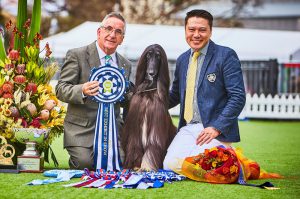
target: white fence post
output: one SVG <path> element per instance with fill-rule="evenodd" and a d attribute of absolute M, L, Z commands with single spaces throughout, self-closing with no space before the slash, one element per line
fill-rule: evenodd
<path fill-rule="evenodd" d="M 277 119 L 300 119 L 300 99 L 299 95 L 294 96 L 293 98 L 292 94 L 286 95 L 280 95 L 282 96 L 275 95 L 273 98 L 270 94 L 266 97 L 263 93 L 259 96 L 255 93 L 252 97 L 249 93 L 246 96 L 246 103 L 245 107 L 240 115 L 240 119 L 248 118 Z"/>

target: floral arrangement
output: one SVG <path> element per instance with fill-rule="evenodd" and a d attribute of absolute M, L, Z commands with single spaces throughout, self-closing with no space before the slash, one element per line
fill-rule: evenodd
<path fill-rule="evenodd" d="M 40 34 L 36 33 L 32 43 L 27 43 L 23 50 L 24 54 L 22 56 L 22 49 L 11 49 L 5 59 L 0 60 L 0 134 L 14 143 L 16 140 L 14 136 L 13 128 L 28 128 L 51 129 L 47 139 L 38 148 L 42 150 L 47 149 L 55 137 L 57 137 L 63 133 L 63 123 L 66 110 L 60 103 L 56 97 L 50 84 L 50 81 L 58 69 L 57 63 L 50 59 L 51 51 L 48 44 L 40 52 L 39 45 L 39 41 L 43 38 Z M 7 31 L 12 31 L 14 37 L 18 37 L 27 41 L 26 35 L 22 34 L 10 20 L 5 26 Z M 29 33 L 30 29 L 30 20 L 27 20 L 23 26 Z M 40 59 L 40 53 L 45 50 L 45 57 Z"/>
<path fill-rule="evenodd" d="M 173 165 L 168 166 L 177 173 L 181 174 L 193 180 L 204 182 L 224 184 L 235 183 L 239 180 L 245 181 L 251 179 L 282 178 L 279 174 L 273 173 L 269 173 L 262 169 L 260 167 L 258 163 L 252 160 L 245 157 L 240 149 L 226 148 L 222 145 L 209 149 L 205 149 L 204 153 L 200 153 L 198 156 L 187 157 L 183 160 L 179 160 Z"/>
<path fill-rule="evenodd" d="M 188 177 L 195 180 L 208 182 L 215 183 L 232 183 L 237 181 L 240 169 L 240 165 L 238 161 L 237 157 L 232 149 L 228 148 L 224 148 L 221 146 L 217 146 L 219 147 L 214 147 L 210 149 L 206 149 L 204 152 L 196 156 L 190 157 L 185 158 L 182 167 L 182 173 Z"/>

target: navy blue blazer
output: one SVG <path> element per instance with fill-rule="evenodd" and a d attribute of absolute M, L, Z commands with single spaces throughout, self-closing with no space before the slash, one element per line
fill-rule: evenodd
<path fill-rule="evenodd" d="M 235 51 L 227 47 L 218 45 L 211 41 L 210 41 L 203 65 L 199 77 L 199 82 L 197 90 L 197 94 L 199 111 L 204 127 L 213 127 L 219 130 L 221 133 L 216 139 L 226 142 L 239 142 L 240 138 L 238 124 L 238 117 L 245 104 L 246 98 L 241 66 L 239 59 Z M 184 119 L 184 106 L 186 86 L 186 77 L 191 51 L 190 49 L 180 55 L 176 62 L 176 67 L 173 84 L 170 93 L 170 109 L 180 103 L 180 117 L 178 129 L 186 125 L 186 121 Z"/>

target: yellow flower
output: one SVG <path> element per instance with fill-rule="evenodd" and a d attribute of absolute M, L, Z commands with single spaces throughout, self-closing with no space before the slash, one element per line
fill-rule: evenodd
<path fill-rule="evenodd" d="M 65 119 L 59 118 L 53 120 L 54 126 L 63 126 L 64 120 Z"/>
<path fill-rule="evenodd" d="M 51 85 L 47 84 L 46 83 L 45 88 L 47 93 L 52 93 L 53 89 Z"/>
<path fill-rule="evenodd" d="M 210 149 L 209 152 L 216 151 L 218 150 L 217 147 L 214 147 Z"/>
<path fill-rule="evenodd" d="M 214 169 L 217 165 L 217 161 L 213 161 L 212 163 L 212 167 L 214 167 Z"/>
<path fill-rule="evenodd" d="M 54 125 L 53 121 L 48 122 L 46 125 L 49 129 L 50 128 L 54 127 Z"/>
<path fill-rule="evenodd" d="M 38 85 L 37 89 L 38 93 L 42 93 L 46 91 L 46 87 L 45 89 L 44 85 L 40 84 L 41 85 Z"/>
<path fill-rule="evenodd" d="M 8 118 L 7 120 L 8 124 L 13 125 L 14 123 L 14 119 L 12 118 Z"/>
<path fill-rule="evenodd" d="M 4 110 L 4 115 L 8 117 L 11 115 L 11 111 L 9 109 L 5 109 L 7 110 Z"/>
<path fill-rule="evenodd" d="M 47 94 L 42 94 L 38 100 L 38 104 L 41 106 L 43 106 L 48 99 L 49 99 L 49 95 Z"/>
<path fill-rule="evenodd" d="M 3 104 L 4 102 L 4 98 L 0 98 L 0 104 Z"/>
<path fill-rule="evenodd" d="M 52 119 L 53 118 L 57 118 L 59 114 L 58 113 L 55 109 L 52 109 L 51 114 Z"/>
<path fill-rule="evenodd" d="M 235 165 L 232 165 L 230 168 L 230 172 L 231 174 L 236 173 L 237 173 L 238 169 L 239 168 Z"/>
<path fill-rule="evenodd" d="M 13 133 L 11 132 L 6 132 L 6 136 L 4 136 L 8 139 L 9 139 L 13 137 Z"/>
<path fill-rule="evenodd" d="M 44 129 L 48 128 L 47 125 L 42 125 L 41 124 L 40 129 Z"/>
<path fill-rule="evenodd" d="M 8 108 L 13 102 L 13 100 L 9 98 L 5 99 L 4 98 L 4 103 Z"/>
<path fill-rule="evenodd" d="M 61 106 L 60 108 L 60 112 L 63 113 L 67 112 L 66 111 L 66 107 L 65 106 Z"/>

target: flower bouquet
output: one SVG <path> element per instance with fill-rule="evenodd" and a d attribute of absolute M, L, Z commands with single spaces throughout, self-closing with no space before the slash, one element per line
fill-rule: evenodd
<path fill-rule="evenodd" d="M 205 149 L 204 153 L 200 153 L 199 155 L 186 158 L 182 161 L 177 162 L 182 165 L 177 169 L 172 169 L 177 173 L 184 175 L 192 180 L 204 182 L 224 184 L 236 183 L 241 181 L 244 182 L 249 179 L 277 178 L 281 178 L 281 176 L 277 174 L 273 173 L 268 173 L 261 169 L 258 163 L 249 159 L 242 155 L 241 149 L 226 148 L 220 144 L 220 146 L 214 147 L 210 149 Z M 179 165 L 174 165 L 170 168 L 175 168 Z"/>
<path fill-rule="evenodd" d="M 50 131 L 47 138 L 40 144 L 38 146 L 39 151 L 48 151 L 50 145 L 54 138 L 60 136 L 63 132 L 63 123 L 65 115 L 65 108 L 60 103 L 56 97 L 50 84 L 50 81 L 58 69 L 58 64 L 51 59 L 50 58 L 51 51 L 48 44 L 40 52 L 39 45 L 39 41 L 43 38 L 40 34 L 36 33 L 32 42 L 25 43 L 25 47 L 21 49 L 12 49 L 4 59 L 0 59 L 0 134 L 12 142 L 16 142 L 15 135 L 13 129 L 24 128 L 49 129 Z M 8 31 L 12 31 L 14 37 L 28 41 L 26 35 L 24 34 L 15 26 L 14 26 L 10 20 L 5 26 Z M 30 33 L 30 20 L 27 20 L 23 26 Z M 45 57 L 40 59 L 40 53 L 45 50 Z M 47 153 L 45 158 L 46 162 L 48 158 Z"/>

